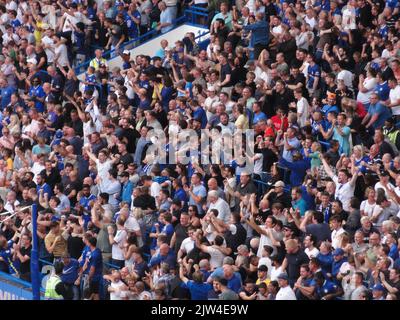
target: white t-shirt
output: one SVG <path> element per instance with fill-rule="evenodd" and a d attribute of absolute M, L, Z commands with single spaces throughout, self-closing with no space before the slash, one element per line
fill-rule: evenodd
<path fill-rule="evenodd" d="M 341 228 L 337 230 L 333 230 L 331 234 L 332 243 L 332 247 L 335 249 L 339 247 L 340 243 L 340 235 L 346 232 L 345 231 L 343 228 Z"/>
<path fill-rule="evenodd" d="M 359 91 L 357 97 L 357 101 L 363 103 L 363 104 L 367 104 L 370 103 L 369 99 L 372 94 L 377 83 L 377 82 L 376 78 L 372 78 L 370 79 L 365 79 L 363 83 L 363 86 L 368 90 L 367 92 L 363 92 Z"/>
<path fill-rule="evenodd" d="M 34 176 L 33 180 L 36 184 L 37 182 L 36 177 L 41 171 L 45 169 L 45 166 L 40 164 L 39 162 L 34 162 L 34 163 L 30 171 L 34 174 Z"/>
<path fill-rule="evenodd" d="M 347 6 L 342 9 L 342 26 L 344 30 L 349 30 L 356 29 L 356 12 L 354 8 L 348 8 Z"/>
<path fill-rule="evenodd" d="M 108 173 L 111 168 L 111 163 L 110 161 L 106 161 L 102 163 L 98 160 L 97 159 L 96 163 L 98 174 L 102 181 L 107 180 L 108 180 Z"/>
<path fill-rule="evenodd" d="M 399 101 L 400 99 L 400 85 L 398 85 L 393 89 L 391 89 L 389 95 L 390 103 L 395 103 Z M 391 108 L 393 116 L 394 115 L 400 115 L 400 104 L 399 102 L 396 106 Z"/>
<path fill-rule="evenodd" d="M 49 63 L 52 63 L 54 59 L 54 51 L 49 48 L 45 48 L 47 49 L 44 49 L 47 57 L 47 59 Z M 43 36 L 45 37 L 42 37 L 41 41 L 43 45 L 49 45 L 53 47 L 54 45 L 54 41 L 50 38 L 47 36 Z"/>
<path fill-rule="evenodd" d="M 263 234 L 261 234 L 259 244 L 258 250 L 257 252 L 257 256 L 261 258 L 262 256 L 263 247 L 266 245 L 271 246 L 274 250 L 272 254 L 272 255 L 276 254 L 276 249 L 273 245 L 272 240 L 267 236 Z M 266 227 L 262 225 L 259 226 L 259 227 L 264 230 L 266 230 Z M 276 235 L 277 237 L 276 232 L 274 229 L 270 230 L 274 233 L 274 238 Z"/>
<path fill-rule="evenodd" d="M 111 282 L 110 287 L 114 289 L 121 290 L 125 285 L 120 279 L 119 281 L 115 283 L 116 282 Z M 111 292 L 110 295 L 110 300 L 121 300 L 122 297 L 121 296 L 122 291 L 119 291 L 115 292 Z"/>
<path fill-rule="evenodd" d="M 317 22 L 317 19 L 316 21 L 315 17 L 310 18 L 307 16 L 305 16 L 304 19 L 305 22 L 310 25 L 311 29 L 314 29 Z"/>
<path fill-rule="evenodd" d="M 214 108 L 218 105 L 219 101 L 219 97 L 217 96 L 213 96 L 215 97 L 207 97 L 204 102 L 204 106 L 206 110 L 207 119 L 208 119 L 209 121 L 214 114 L 208 110 L 210 107 Z"/>
<path fill-rule="evenodd" d="M 161 187 L 159 183 L 157 182 L 153 182 L 150 188 L 150 192 L 152 197 L 154 197 L 158 196 L 161 189 Z"/>
<path fill-rule="evenodd" d="M 304 251 L 309 258 L 310 259 L 317 256 L 319 252 L 319 250 L 318 249 L 314 247 L 311 251 L 309 248 L 305 248 L 305 250 Z"/>
<path fill-rule="evenodd" d="M 276 34 L 278 34 L 278 35 L 283 33 L 283 30 L 282 25 L 278 25 L 278 26 L 273 27 L 272 32 Z"/>
<path fill-rule="evenodd" d="M 126 220 L 124 225 L 125 229 L 129 232 L 135 232 L 140 231 L 140 226 L 136 218 L 132 216 L 129 216 L 127 220 Z"/>
<path fill-rule="evenodd" d="M 192 237 L 188 237 L 184 239 L 181 244 L 180 249 L 181 250 L 188 254 L 189 253 L 193 250 L 195 242 L 190 238 Z"/>
<path fill-rule="evenodd" d="M 58 63 L 63 67 L 69 66 L 68 65 L 68 53 L 67 48 L 65 44 L 61 44 L 61 45 L 55 47 L 55 53 L 56 57 L 58 54 Z"/>
<path fill-rule="evenodd" d="M 206 250 L 206 252 L 210 254 L 211 258 L 210 259 L 210 265 L 212 269 L 214 269 L 223 265 L 223 260 L 225 257 L 225 255 L 218 249 L 211 246 L 208 246 Z"/>
<path fill-rule="evenodd" d="M 296 296 L 292 288 L 289 285 L 284 288 L 280 288 L 276 296 L 276 300 L 297 300 L 296 297 Z"/>
<path fill-rule="evenodd" d="M 379 188 L 380 188 L 384 190 L 385 192 L 385 196 L 388 198 L 390 198 L 386 190 L 379 180 L 375 185 L 374 188 L 376 192 Z M 388 185 L 391 190 L 395 189 L 395 186 L 389 182 Z"/>
<path fill-rule="evenodd" d="M 343 80 L 346 87 L 350 89 L 351 91 L 353 88 L 353 80 L 354 76 L 353 73 L 347 70 L 341 70 L 337 76 L 337 80 Z"/>
<path fill-rule="evenodd" d="M 307 99 L 306 100 L 303 96 L 297 103 L 296 105 L 297 107 L 297 111 L 298 115 L 300 112 L 302 116 L 298 117 L 298 122 L 301 128 L 305 126 L 305 122 L 309 119 L 310 114 L 309 113 L 309 105 Z"/>
<path fill-rule="evenodd" d="M 125 260 L 123 250 L 123 246 L 125 243 L 127 239 L 127 232 L 124 230 L 117 230 L 116 234 L 114 237 L 114 241 L 117 243 L 113 243 L 112 248 L 112 258 L 116 260 Z"/>
<path fill-rule="evenodd" d="M 254 160 L 254 164 L 253 173 L 255 174 L 259 174 L 259 176 L 262 172 L 263 164 L 263 155 L 262 153 L 258 153 L 256 154 L 255 155 L 256 159 Z"/>
<path fill-rule="evenodd" d="M 363 200 L 360 206 L 360 210 L 363 210 L 365 214 L 369 217 L 370 217 L 375 213 L 376 213 L 380 210 L 378 205 L 376 203 L 370 204 L 369 204 L 368 200 Z"/>
<path fill-rule="evenodd" d="M 216 202 L 215 204 L 210 203 L 209 209 L 214 209 L 218 210 L 218 214 L 217 218 L 223 221 L 227 224 L 228 224 L 230 220 L 231 214 L 230 208 L 227 202 L 221 198 L 219 198 Z"/>
<path fill-rule="evenodd" d="M 272 266 L 271 273 L 271 278 L 270 276 L 271 281 L 276 281 L 278 280 L 278 276 L 282 273 L 282 266 L 277 267 L 279 268 L 273 267 Z"/>
<path fill-rule="evenodd" d="M 268 257 L 263 257 L 259 259 L 258 268 L 262 265 L 263 265 L 267 266 L 268 270 L 267 275 L 268 278 L 271 278 L 272 264 L 271 259 Z"/>
<path fill-rule="evenodd" d="M 335 175 L 332 179 L 335 183 L 336 186 L 335 197 L 341 201 L 343 205 L 343 209 L 346 211 L 349 211 L 349 205 L 350 199 L 354 196 L 355 184 L 351 185 L 349 181 L 347 183 L 343 184 L 339 184 L 338 179 L 339 178 Z"/>

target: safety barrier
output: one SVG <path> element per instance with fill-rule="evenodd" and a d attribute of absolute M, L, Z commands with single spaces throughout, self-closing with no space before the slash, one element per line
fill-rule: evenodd
<path fill-rule="evenodd" d="M 3 273 L 5 272 L 0 272 L 0 300 L 32 300 L 32 285 L 28 282 L 15 277 L 9 274 Z M 41 289 L 41 295 L 44 295 L 44 291 L 45 290 Z"/>
<path fill-rule="evenodd" d="M 116 56 L 118 52 L 122 52 L 125 48 L 132 49 L 152 39 L 156 35 L 160 33 L 160 30 L 152 29 L 146 33 L 128 41 L 120 45 L 120 47 L 116 49 L 116 48 L 103 52 L 102 57 L 108 59 L 111 57 Z M 205 25 L 200 22 L 199 17 L 208 17 L 207 13 L 206 15 L 207 9 L 202 8 L 193 6 L 189 9 L 185 10 L 184 15 L 176 19 L 174 19 L 172 23 L 175 28 L 187 22 L 188 22 L 196 26 L 205 27 Z M 93 55 L 84 62 L 80 64 L 74 68 L 76 75 L 84 72 L 87 68 L 94 56 Z"/>

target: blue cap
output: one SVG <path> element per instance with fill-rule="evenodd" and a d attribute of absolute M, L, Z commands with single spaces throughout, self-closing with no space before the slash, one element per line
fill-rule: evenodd
<path fill-rule="evenodd" d="M 52 146 L 56 145 L 60 145 L 61 141 L 61 139 L 55 139 L 52 144 Z"/>
<path fill-rule="evenodd" d="M 281 273 L 277 278 L 281 280 L 289 280 L 288 275 L 285 273 Z"/>
<path fill-rule="evenodd" d="M 61 220 L 60 218 L 56 216 L 52 216 L 51 218 L 51 222 L 57 222 Z"/>
<path fill-rule="evenodd" d="M 340 248 L 338 248 L 333 251 L 333 256 L 344 255 L 344 250 Z"/>
<path fill-rule="evenodd" d="M 58 129 L 55 134 L 55 136 L 57 139 L 61 139 L 63 136 L 63 131 L 60 129 Z"/>
<path fill-rule="evenodd" d="M 383 285 L 379 283 L 377 284 L 375 284 L 372 288 L 372 290 L 377 291 L 385 291 L 385 289 Z"/>

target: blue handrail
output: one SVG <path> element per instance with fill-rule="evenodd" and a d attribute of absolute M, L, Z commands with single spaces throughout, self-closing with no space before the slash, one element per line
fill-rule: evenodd
<path fill-rule="evenodd" d="M 150 38 L 152 35 L 160 33 L 159 32 L 159 30 L 153 29 L 146 33 L 128 41 L 121 44 L 120 48 L 116 49 L 111 49 L 107 51 L 103 52 L 102 57 L 109 56 L 107 55 L 111 55 L 114 53 L 118 50 L 123 50 L 125 47 L 135 43 L 142 40 Z M 80 64 L 74 68 L 76 74 L 80 74 L 81 72 L 80 71 L 83 67 L 85 70 L 90 63 L 90 61 L 94 58 L 91 58 Z M 175 29 L 178 25 L 178 24 L 182 23 L 186 21 L 186 16 L 184 15 L 174 20 L 173 19 L 172 23 Z M 144 42 L 139 43 L 142 44 L 146 42 Z"/>

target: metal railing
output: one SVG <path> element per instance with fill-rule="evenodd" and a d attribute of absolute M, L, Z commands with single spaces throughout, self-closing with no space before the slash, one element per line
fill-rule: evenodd
<path fill-rule="evenodd" d="M 110 49 L 110 50 L 103 52 L 102 57 L 107 59 L 107 60 L 111 57 L 117 57 L 119 52 L 122 52 L 125 48 L 130 47 L 129 49 L 132 49 L 149 41 L 156 37 L 154 35 L 161 35 L 160 31 L 156 29 L 152 29 L 146 33 L 128 41 L 123 43 L 119 48 Z M 198 21 L 198 17 L 208 17 L 207 9 L 202 8 L 193 6 L 189 9 L 185 10 L 182 16 L 173 20 L 172 25 L 173 25 L 173 29 L 181 25 L 187 22 L 200 27 L 208 27 L 204 24 L 202 24 L 200 20 Z M 76 75 L 80 74 L 85 71 L 94 57 L 93 55 L 84 62 L 80 64 L 74 68 Z M 94 49 L 102 49 L 101 47 L 95 46 Z M 207 34 L 208 32 L 204 33 Z"/>

